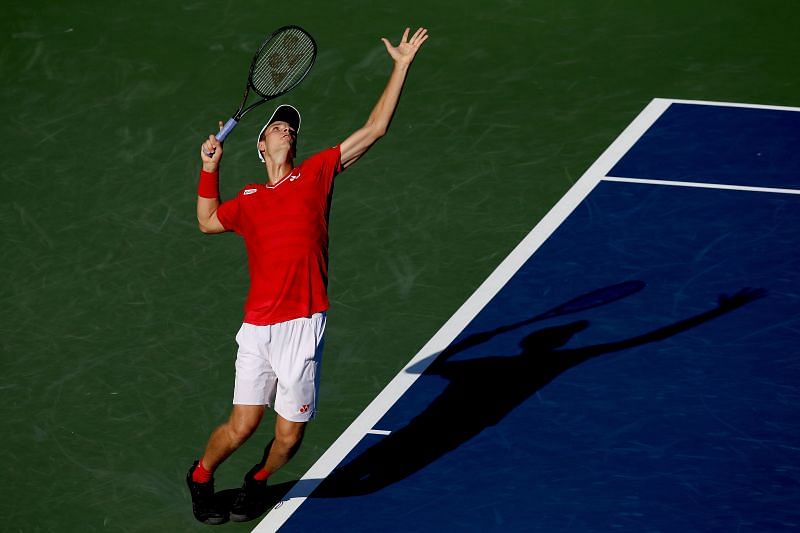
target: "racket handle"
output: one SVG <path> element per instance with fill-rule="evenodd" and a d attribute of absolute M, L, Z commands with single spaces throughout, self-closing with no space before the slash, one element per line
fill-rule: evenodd
<path fill-rule="evenodd" d="M 234 118 L 230 118 L 226 123 L 220 131 L 220 132 L 216 134 L 216 137 L 219 142 L 224 142 L 225 139 L 238 123 L 238 121 Z"/>
<path fill-rule="evenodd" d="M 216 138 L 221 144 L 225 139 L 238 123 L 238 121 L 234 118 L 230 118 L 223 127 L 216 135 Z M 205 155 L 212 157 L 215 151 L 214 149 L 211 153 L 204 151 Z"/>

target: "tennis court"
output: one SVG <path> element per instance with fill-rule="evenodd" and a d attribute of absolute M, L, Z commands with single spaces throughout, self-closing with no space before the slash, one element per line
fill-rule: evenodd
<path fill-rule="evenodd" d="M 1 222 L 0 405 L 3 421 L 0 503 L 4 531 L 204 531 L 192 516 L 184 475 L 211 431 L 230 411 L 235 340 L 248 283 L 245 250 L 237 236 L 207 237 L 198 232 L 195 211 L 199 142 L 234 110 L 254 46 L 276 27 L 298 23 L 314 36 L 320 51 L 310 75 L 285 99 L 304 113 L 299 158 L 338 142 L 364 122 L 390 70 L 380 36 L 397 39 L 405 26 L 426 26 L 432 36 L 416 60 L 388 135 L 337 182 L 331 215 L 329 313 L 319 412 L 297 457 L 273 478 L 276 485 L 312 494 L 289 516 L 294 499 L 267 517 L 294 531 L 328 519 L 327 530 L 431 530 L 447 517 L 449 530 L 692 530 L 709 529 L 784 530 L 796 522 L 797 495 L 796 252 L 797 155 L 780 142 L 797 142 L 797 125 L 779 126 L 798 104 L 800 83 L 792 70 L 800 45 L 788 31 L 800 22 L 800 10 L 792 3 L 669 2 L 468 2 L 416 1 L 368 6 L 351 0 L 273 6 L 258 2 L 33 2 L 11 2 L 0 21 L 4 154 Z M 514 393 L 487 412 L 461 408 L 477 376 L 504 369 L 487 364 L 524 355 L 560 339 L 545 361 L 565 352 L 581 363 L 511 372 Z M 221 192 L 227 198 L 263 173 L 252 147 L 262 116 L 246 117 L 227 140 Z M 695 101 L 774 105 L 753 115 L 699 118 L 694 112 L 654 113 L 618 152 L 598 158 L 656 97 L 696 111 Z M 258 433 L 217 472 L 217 489 L 235 489 L 272 433 L 268 418 Z M 395 471 L 374 470 L 391 451 L 418 441 L 439 408 L 456 413 L 439 432 L 439 444 L 394 460 Z M 330 448 L 399 374 L 405 384 L 342 447 Z M 705 168 L 678 149 L 720 152 L 734 136 L 730 167 Z M 719 294 L 734 295 L 748 286 L 768 293 L 711 319 Z M 341 460 L 369 483 L 317 484 Z M 784 151 L 747 159 L 754 136 Z M 561 316 L 541 315 L 582 297 L 593 305 Z M 492 275 L 515 248 L 516 263 L 502 282 Z M 715 134 L 684 127 L 715 120 L 729 121 Z M 452 345 L 446 363 L 429 369 L 430 357 Z M 251 531 L 258 522 L 222 525 L 227 531 Z M 356 524 L 338 521 L 356 505 L 361 520 Z M 508 458 L 502 467 L 485 468 L 486 455 Z M 643 136 L 652 123 L 666 126 L 657 136 Z M 609 343 L 626 343 L 624 349 L 601 353 Z M 460 311 L 475 293 L 485 299 Z M 677 332 L 680 323 L 709 319 Z M 662 327 L 674 334 L 653 340 Z M 578 181 L 588 171 L 598 182 Z"/>
<path fill-rule="evenodd" d="M 654 101 L 360 418 L 256 530 L 271 531 L 302 502 L 285 525 L 286 532 L 317 529 L 370 531 L 377 522 L 390 531 L 539 531 L 628 529 L 645 531 L 790 529 L 798 523 L 794 477 L 798 469 L 797 364 L 798 255 L 794 246 L 799 234 L 800 160 L 794 148 L 800 138 L 800 109 L 773 109 Z M 314 479 L 328 477 L 313 493 Z"/>

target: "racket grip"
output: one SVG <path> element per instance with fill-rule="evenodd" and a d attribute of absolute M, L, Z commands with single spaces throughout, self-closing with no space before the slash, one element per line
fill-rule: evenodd
<path fill-rule="evenodd" d="M 220 132 L 216 134 L 216 137 L 219 142 L 224 142 L 225 139 L 238 123 L 238 121 L 234 118 L 230 118 L 226 123 L 220 131 Z"/>

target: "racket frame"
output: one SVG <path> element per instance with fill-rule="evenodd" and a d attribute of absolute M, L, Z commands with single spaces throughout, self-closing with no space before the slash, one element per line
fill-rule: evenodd
<path fill-rule="evenodd" d="M 237 110 L 225 124 L 216 137 L 219 142 L 223 142 L 245 114 L 262 104 L 270 100 L 280 97 L 293 89 L 302 82 L 311 70 L 314 64 L 317 53 L 317 44 L 312 35 L 298 25 L 287 25 L 275 30 L 264 40 L 252 59 L 242 100 Z M 259 58 L 265 47 L 279 34 L 290 29 L 298 30 L 307 36 L 310 40 L 312 44 L 312 51 L 311 60 L 300 78 L 285 89 L 275 94 L 270 95 L 266 95 L 260 92 L 253 83 L 253 75 Z M 255 94 L 262 98 L 246 108 L 245 107 L 251 88 Z"/>

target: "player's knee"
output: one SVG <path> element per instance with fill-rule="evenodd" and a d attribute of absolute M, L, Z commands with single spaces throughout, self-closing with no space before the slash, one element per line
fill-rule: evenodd
<path fill-rule="evenodd" d="M 280 436 L 276 435 L 275 439 L 278 445 L 283 449 L 287 451 L 293 450 L 297 448 L 302 441 L 302 436 L 295 434 L 284 434 Z"/>
<path fill-rule="evenodd" d="M 255 431 L 258 425 L 258 421 L 244 420 L 240 420 L 236 421 L 232 421 L 228 423 L 228 431 L 230 439 L 235 446 L 237 447 L 243 444 Z"/>
<path fill-rule="evenodd" d="M 275 433 L 275 441 L 279 447 L 288 452 L 296 450 L 301 444 L 303 437 L 303 431 L 304 427 L 302 425 L 292 426 L 293 427 L 283 428 Z"/>

